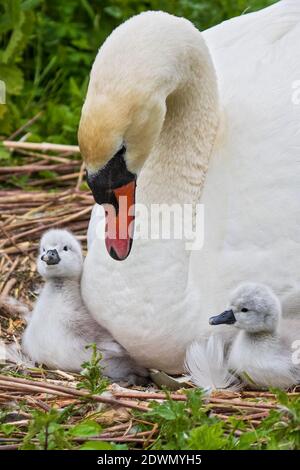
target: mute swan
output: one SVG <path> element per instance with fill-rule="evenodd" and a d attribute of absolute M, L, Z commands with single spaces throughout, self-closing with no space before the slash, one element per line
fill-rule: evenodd
<path fill-rule="evenodd" d="M 229 353 L 227 367 L 235 372 L 247 385 L 254 386 L 288 388 L 300 382 L 300 365 L 293 362 L 293 342 L 300 339 L 300 320 L 282 319 L 280 324 L 281 314 L 281 305 L 276 295 L 267 286 L 254 283 L 241 284 L 232 294 L 228 309 L 220 315 L 215 316 L 210 319 L 210 325 L 231 324 L 240 331 L 234 340 Z"/>
<path fill-rule="evenodd" d="M 187 251 L 185 240 L 134 240 L 130 254 L 132 232 L 127 238 L 103 239 L 105 228 L 104 210 L 97 204 L 94 208 L 89 229 L 89 251 L 84 266 L 82 293 L 90 312 L 142 365 L 173 373 L 182 373 L 186 347 L 208 330 L 208 312 L 220 310 L 226 301 L 226 295 L 237 283 L 251 279 L 269 283 L 280 298 L 300 286 L 299 262 L 300 232 L 299 217 L 300 177 L 299 150 L 300 108 L 293 99 L 295 81 L 299 79 L 300 57 L 297 50 L 300 39 L 300 3 L 295 0 L 285 0 L 259 12 L 233 19 L 201 34 L 187 20 L 159 12 L 148 12 L 132 18 L 116 29 L 101 47 L 92 68 L 89 86 L 79 128 L 79 144 L 87 166 L 88 181 L 98 204 L 112 203 L 117 210 L 122 194 L 133 203 L 135 185 L 137 181 L 136 201 L 149 208 L 153 203 L 205 204 L 204 248 L 198 251 Z M 123 216 L 129 225 L 134 217 L 121 209 L 117 214 L 117 227 Z"/>
<path fill-rule="evenodd" d="M 80 244 L 72 234 L 65 230 L 52 229 L 44 234 L 40 243 L 40 252 L 37 263 L 38 271 L 46 282 L 40 294 L 22 338 L 22 351 L 29 356 L 32 361 L 45 364 L 50 367 L 59 368 L 64 370 L 79 371 L 83 362 L 88 360 L 91 352 L 84 347 L 94 342 L 103 355 L 104 374 L 111 378 L 119 380 L 138 381 L 147 374 L 143 368 L 136 365 L 120 345 L 113 339 L 109 333 L 98 325 L 89 314 L 82 301 L 80 291 L 80 279 L 82 271 L 83 261 Z"/>

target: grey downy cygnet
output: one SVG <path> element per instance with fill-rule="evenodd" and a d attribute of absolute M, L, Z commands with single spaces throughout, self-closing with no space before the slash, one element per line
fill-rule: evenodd
<path fill-rule="evenodd" d="M 44 234 L 40 242 L 40 251 L 37 261 L 37 267 L 39 274 L 45 279 L 45 284 L 39 296 L 22 338 L 22 350 L 32 361 L 44 364 L 48 367 L 71 371 L 80 371 L 83 362 L 89 360 L 91 352 L 86 346 L 95 343 L 102 355 L 102 364 L 105 375 L 114 380 L 122 380 L 132 383 L 144 383 L 148 374 L 146 370 L 134 362 L 122 346 L 114 340 L 110 333 L 99 325 L 90 315 L 82 300 L 80 284 L 83 265 L 83 257 L 80 243 L 69 231 L 53 229 Z"/>
<path fill-rule="evenodd" d="M 300 339 L 300 319 L 281 318 L 281 305 L 279 300 L 270 288 L 263 284 L 251 283 L 240 284 L 232 293 L 227 310 L 219 315 L 210 318 L 210 325 L 228 324 L 237 329 L 238 333 L 234 339 L 230 348 L 227 361 L 227 368 L 240 378 L 244 384 L 254 388 L 259 387 L 269 387 L 288 388 L 300 382 L 300 364 L 296 359 L 295 348 L 295 342 Z"/>

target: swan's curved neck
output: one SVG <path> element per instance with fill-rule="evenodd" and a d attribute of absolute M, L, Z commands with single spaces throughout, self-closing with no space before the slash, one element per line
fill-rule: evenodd
<path fill-rule="evenodd" d="M 168 80 L 163 79 L 166 84 L 160 91 L 165 97 L 167 111 L 161 133 L 139 177 L 138 182 L 141 197 L 145 202 L 160 203 L 198 203 L 219 123 L 219 109 L 217 83 L 213 65 L 208 51 L 199 33 L 199 47 L 186 47 L 186 52 L 184 56 L 184 66 L 170 68 L 170 75 Z M 174 78 L 171 74 L 178 72 L 178 76 Z M 182 54 L 178 56 L 178 61 L 182 60 Z"/>

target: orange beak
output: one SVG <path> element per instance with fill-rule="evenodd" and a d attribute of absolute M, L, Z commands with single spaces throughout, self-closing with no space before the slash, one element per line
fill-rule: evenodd
<path fill-rule="evenodd" d="M 108 253 L 116 260 L 125 260 L 129 254 L 131 249 L 134 231 L 134 209 L 135 199 L 136 179 L 123 186 L 110 190 L 113 194 L 117 203 L 117 209 L 111 204 L 103 204 L 106 214 L 106 227 L 105 242 Z"/>

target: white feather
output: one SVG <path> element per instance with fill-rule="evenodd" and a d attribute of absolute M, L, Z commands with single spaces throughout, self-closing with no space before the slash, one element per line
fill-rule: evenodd
<path fill-rule="evenodd" d="M 234 390 L 238 390 L 238 380 L 232 375 L 228 369 L 228 363 L 225 357 L 225 349 L 224 338 L 220 335 L 211 335 L 207 341 L 196 341 L 191 344 L 187 351 L 185 362 L 185 368 L 191 376 L 191 379 L 194 384 L 206 390 L 227 389 Z"/>

